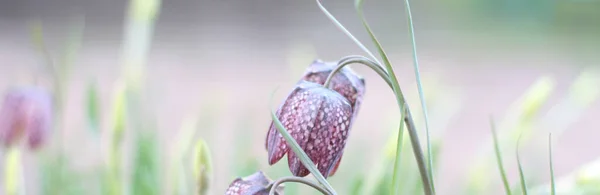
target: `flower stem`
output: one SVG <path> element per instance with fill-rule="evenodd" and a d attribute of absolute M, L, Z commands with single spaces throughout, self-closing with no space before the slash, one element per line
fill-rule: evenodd
<path fill-rule="evenodd" d="M 322 193 L 327 195 L 332 194 L 327 191 L 327 190 L 315 183 L 307 179 L 301 177 L 297 177 L 289 176 L 287 177 L 283 177 L 278 179 L 272 183 L 271 183 L 267 189 L 270 189 L 269 194 L 270 195 L 275 195 L 275 192 L 278 186 L 284 183 L 289 182 L 293 182 L 305 184 L 317 190 Z"/>
<path fill-rule="evenodd" d="M 418 165 L 422 180 L 425 187 L 425 194 L 433 194 L 431 186 L 431 180 L 428 173 L 424 155 L 423 154 L 418 136 L 412 115 L 408 106 L 405 101 L 403 101 L 403 105 L 402 115 L 407 127 L 413 148 L 413 152 Z M 343 58 L 339 61 L 337 66 L 332 70 L 324 84 L 327 88 L 329 84 L 334 75 L 340 71 L 344 67 L 353 63 L 357 63 L 365 65 L 369 67 L 379 74 L 381 78 L 385 80 L 388 85 L 393 89 L 393 82 L 381 65 L 363 56 L 348 56 Z M 400 98 L 404 100 L 404 97 L 402 93 L 400 93 Z M 397 151 L 401 150 L 397 147 Z M 402 134 L 398 135 L 402 137 Z"/>
<path fill-rule="evenodd" d="M 347 65 L 355 63 L 359 63 L 368 66 L 372 69 L 381 77 L 385 80 L 386 80 L 387 84 L 391 86 L 392 83 L 388 76 L 387 72 L 382 68 L 379 64 L 372 60 L 363 56 L 355 55 L 350 55 L 352 56 L 348 56 L 344 57 L 338 61 L 338 64 L 332 71 L 328 76 L 324 84 L 325 87 L 329 87 L 330 82 L 333 78 L 333 76 Z"/>

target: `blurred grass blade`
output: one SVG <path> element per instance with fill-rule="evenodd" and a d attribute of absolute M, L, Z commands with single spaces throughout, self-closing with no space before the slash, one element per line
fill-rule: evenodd
<path fill-rule="evenodd" d="M 501 175 L 505 190 L 507 195 L 510 195 L 511 193 L 510 187 L 502 161 L 502 155 L 501 153 L 499 144 L 495 125 L 494 120 L 490 117 L 490 122 L 491 128 L 494 144 L 495 153 L 497 161 L 497 165 Z"/>
<path fill-rule="evenodd" d="M 319 182 L 333 195 L 338 195 L 335 191 L 324 177 L 319 171 L 316 166 L 312 161 L 295 140 L 288 132 L 283 125 L 273 110 L 271 110 L 271 105 L 269 107 L 271 111 L 271 116 L 273 121 L 279 132 L 283 137 L 296 155 L 302 163 Z M 276 90 L 275 90 L 271 96 L 270 105 L 273 101 L 272 100 Z"/>
<path fill-rule="evenodd" d="M 4 180 L 5 184 L 4 188 L 6 195 L 25 195 L 24 181 L 22 169 L 22 159 L 21 151 L 17 148 L 9 148 L 4 155 L 5 155 L 5 176 Z"/>
<path fill-rule="evenodd" d="M 400 122 L 399 130 L 398 131 L 399 133 L 397 137 L 396 145 L 395 160 L 393 168 L 391 194 L 399 194 L 400 189 L 399 189 L 401 185 L 399 181 L 401 172 L 401 159 L 404 140 L 404 126 L 403 122 Z M 407 112 L 403 111 L 402 110 L 401 119 L 403 119 Z"/>
<path fill-rule="evenodd" d="M 556 193 L 556 188 L 554 172 L 553 166 L 552 149 L 552 136 L 550 132 L 549 137 L 549 164 L 550 168 L 551 184 L 551 195 L 555 195 Z"/>
<path fill-rule="evenodd" d="M 32 24 L 31 31 L 31 38 L 34 45 L 41 53 L 42 57 L 44 58 L 45 62 L 43 69 L 50 72 L 54 78 L 56 73 L 55 71 L 56 69 L 54 61 L 51 56 L 47 49 L 44 38 L 43 32 L 43 28 L 41 22 L 37 21 Z"/>
<path fill-rule="evenodd" d="M 197 126 L 198 122 L 193 115 L 185 118 L 183 121 L 180 129 L 177 133 L 176 143 L 171 150 L 170 167 L 170 172 L 169 187 L 174 188 L 171 190 L 177 193 L 175 194 L 189 194 L 189 192 L 183 192 L 189 190 L 188 185 L 186 174 L 187 173 L 183 167 L 187 167 L 184 160 L 192 147 L 195 135 L 195 132 L 197 132 Z"/>
<path fill-rule="evenodd" d="M 127 112 L 127 97 L 126 88 L 124 84 L 120 82 L 117 82 L 114 87 L 111 110 L 111 120 L 109 136 L 108 154 L 106 179 L 105 184 L 108 185 L 104 188 L 112 195 L 118 195 L 123 194 L 124 188 L 122 174 L 122 149 L 124 133 L 125 133 Z"/>
<path fill-rule="evenodd" d="M 388 140 L 385 144 L 382 150 L 382 154 L 372 163 L 370 163 L 374 165 L 368 170 L 364 181 L 359 194 L 377 194 L 375 190 L 383 190 L 380 188 L 387 188 L 391 186 L 387 184 L 392 181 L 391 175 L 386 169 L 391 166 L 393 166 L 394 161 L 397 147 L 397 142 L 396 135 L 399 131 L 393 130 L 392 134 L 388 135 Z M 381 183 L 385 183 L 385 186 L 378 187 Z M 389 182 L 382 181 L 388 179 L 389 174 Z M 392 121 L 396 121 L 398 119 L 391 119 Z M 404 136 L 403 139 L 407 139 Z M 389 194 L 388 192 L 384 194 Z"/>
<path fill-rule="evenodd" d="M 208 194 L 208 191 L 212 182 L 211 183 L 212 171 L 212 164 L 211 153 L 207 143 L 203 139 L 199 139 L 196 144 L 195 148 L 194 169 L 194 178 L 196 178 L 197 189 L 199 195 L 204 195 Z"/>
<path fill-rule="evenodd" d="M 537 123 L 536 117 L 540 114 L 543 105 L 547 102 L 555 87 L 555 79 L 548 76 L 543 76 L 535 80 L 533 84 L 528 87 L 524 94 L 520 96 L 518 100 L 511 104 L 506 114 L 500 127 L 502 129 L 508 129 L 497 137 L 497 141 L 502 150 L 513 150 L 519 136 L 524 141 L 528 141 L 531 137 L 534 127 Z M 492 169 L 494 165 L 492 162 L 497 161 L 493 155 L 493 148 L 484 147 L 481 151 L 482 152 L 470 170 L 470 175 L 467 182 L 469 191 L 474 194 L 480 194 L 485 193 L 485 189 L 492 183 L 492 179 L 483 173 L 488 170 Z M 494 145 L 492 138 L 488 141 L 490 146 Z"/>
<path fill-rule="evenodd" d="M 88 122 L 90 126 L 90 129 L 95 133 L 99 133 L 100 129 L 100 112 L 101 114 L 99 103 L 99 99 L 97 89 L 97 85 L 94 83 L 90 83 L 88 86 L 86 103 L 87 113 Z"/>
<path fill-rule="evenodd" d="M 133 164 L 133 174 L 131 190 L 133 195 L 156 195 L 160 193 L 159 173 L 158 152 L 157 141 L 155 136 L 152 132 L 146 131 L 144 132 L 140 132 L 135 142 L 135 146 Z"/>
<path fill-rule="evenodd" d="M 517 142 L 516 152 L 516 156 L 518 165 L 519 172 L 520 182 L 522 193 L 523 195 L 527 195 L 528 193 L 526 182 L 522 166 L 520 159 L 519 151 L 520 137 Z"/>
<path fill-rule="evenodd" d="M 347 30 L 333 15 L 322 5 L 321 0 L 316 0 L 317 3 L 322 12 L 345 34 L 351 39 L 365 52 L 376 62 L 380 65 L 381 63 L 369 49 L 365 47 L 362 43 Z"/>
<path fill-rule="evenodd" d="M 81 46 L 85 24 L 85 18 L 82 16 L 76 17 L 76 22 L 71 26 L 64 51 L 63 57 L 59 64 L 56 64 L 59 66 L 57 72 L 62 79 L 66 79 L 70 73 L 72 66 L 75 61 L 75 58 Z"/>

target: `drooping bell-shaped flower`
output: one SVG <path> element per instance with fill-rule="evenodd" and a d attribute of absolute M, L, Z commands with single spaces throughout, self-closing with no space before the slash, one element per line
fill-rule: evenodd
<path fill-rule="evenodd" d="M 356 73 L 355 73 L 350 67 L 346 66 L 335 74 L 331 81 L 329 88 L 333 89 L 348 99 L 353 108 L 353 117 L 355 117 L 359 109 L 361 103 L 365 92 L 365 82 L 364 78 Z M 335 68 L 337 64 L 336 62 L 324 62 L 320 60 L 315 60 L 306 70 L 301 80 L 313 82 L 323 85 L 331 72 Z"/>
<path fill-rule="evenodd" d="M 292 92 L 287 97 L 285 101 L 276 112 L 277 117 L 295 140 L 317 166 L 322 175 L 327 177 L 334 168 L 341 155 L 346 143 L 349 132 L 350 122 L 353 112 L 352 107 L 348 100 L 339 93 L 314 82 L 300 81 Z M 272 123 L 268 132 L 266 144 L 267 145 L 269 165 L 277 162 L 287 153 L 289 168 L 293 175 L 303 177 L 310 173 L 302 164 L 299 159 L 287 144 L 285 140 Z"/>
<path fill-rule="evenodd" d="M 261 171 L 257 172 L 244 178 L 236 178 L 230 185 L 226 191 L 224 195 L 268 195 L 270 189 L 266 189 L 271 182 L 271 180 Z M 283 195 L 284 186 L 280 185 L 275 189 L 276 195 Z"/>
<path fill-rule="evenodd" d="M 52 126 L 52 98 L 49 92 L 40 88 L 32 87 L 26 88 L 16 88 L 8 91 L 5 95 L 0 112 L 0 140 L 5 147 L 10 147 L 16 144 L 25 135 L 29 148 L 36 150 L 47 138 Z"/>
<path fill-rule="evenodd" d="M 351 128 L 357 115 L 365 93 L 365 81 L 363 77 L 357 74 L 349 67 L 347 65 L 334 75 L 329 85 L 330 88 L 336 91 L 346 98 L 351 104 L 353 111 L 349 126 Z M 320 60 L 316 60 L 307 68 L 301 80 L 313 82 L 323 85 L 331 72 L 336 68 L 337 64 L 336 62 L 324 62 Z M 334 175 L 338 168 L 342 158 L 340 157 L 337 161 L 335 166 L 331 172 L 330 176 Z"/>

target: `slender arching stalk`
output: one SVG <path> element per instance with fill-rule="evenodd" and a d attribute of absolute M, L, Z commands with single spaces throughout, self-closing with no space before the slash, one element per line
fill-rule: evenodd
<path fill-rule="evenodd" d="M 387 73 L 382 67 L 372 60 L 363 56 L 354 55 L 352 56 L 348 56 L 344 57 L 338 61 L 338 64 L 332 71 L 328 76 L 324 84 L 325 87 L 328 87 L 333 77 L 338 72 L 347 65 L 355 63 L 359 63 L 368 66 L 372 69 L 381 77 L 385 80 L 387 84 L 391 86 L 391 81 L 389 78 Z"/>
<path fill-rule="evenodd" d="M 270 195 L 275 195 L 276 188 L 280 185 L 287 182 L 292 182 L 301 183 L 309 186 L 313 188 L 326 195 L 330 195 L 332 193 L 330 193 L 320 185 L 309 180 L 301 177 L 297 177 L 289 176 L 287 177 L 283 177 L 278 179 L 272 183 L 271 183 L 267 189 L 270 189 L 269 194 Z"/>
<path fill-rule="evenodd" d="M 413 119 L 409 108 L 406 102 L 404 100 L 402 107 L 405 109 L 401 111 L 403 114 L 403 120 L 405 121 L 409 134 L 411 140 L 411 144 L 413 148 L 413 152 L 415 156 L 419 169 L 422 181 L 425 187 L 425 195 L 433 194 L 430 181 L 431 181 L 427 170 L 427 165 L 422 151 L 421 146 Z M 390 78 L 387 73 L 382 66 L 371 60 L 365 57 L 361 56 L 348 56 L 343 58 L 339 61 L 337 66 L 332 70 L 324 84 L 325 87 L 329 87 L 331 80 L 335 74 L 339 72 L 342 68 L 353 63 L 357 63 L 365 65 L 369 67 L 379 74 L 381 78 L 385 80 L 388 85 L 393 89 L 393 82 Z M 401 93 L 400 95 L 402 96 L 401 99 L 405 99 Z"/>

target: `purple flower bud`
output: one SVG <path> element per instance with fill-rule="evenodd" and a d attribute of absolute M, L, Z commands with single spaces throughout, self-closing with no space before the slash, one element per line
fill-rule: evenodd
<path fill-rule="evenodd" d="M 271 182 L 271 181 L 261 170 L 251 175 L 243 178 L 236 178 L 230 185 L 224 195 L 268 195 L 270 189 L 266 189 Z M 283 186 L 279 185 L 276 190 L 276 195 L 283 195 Z"/>
<path fill-rule="evenodd" d="M 359 108 L 362 102 L 365 91 L 365 81 L 363 77 L 357 74 L 349 67 L 345 66 L 333 77 L 330 83 L 330 87 L 345 97 L 349 101 L 353 108 L 353 112 L 349 127 L 351 128 L 357 115 Z M 324 84 L 327 78 L 332 71 L 337 66 L 337 62 L 324 62 L 320 60 L 315 60 L 306 70 L 302 80 L 318 83 L 322 85 Z M 337 170 L 341 161 L 341 154 L 340 157 L 337 161 L 335 166 L 329 176 L 333 176 Z"/>
<path fill-rule="evenodd" d="M 323 176 L 327 177 L 341 156 L 343 150 L 347 139 L 352 113 L 352 107 L 346 98 L 337 92 L 324 87 L 316 83 L 305 81 L 300 81 L 277 111 L 277 116 L 284 126 L 316 165 Z M 303 177 L 309 174 L 309 171 L 303 166 L 298 158 L 272 123 L 269 130 L 266 143 L 268 152 L 269 164 L 271 165 L 277 162 L 287 153 L 289 167 L 293 175 Z"/>
<path fill-rule="evenodd" d="M 42 89 L 30 87 L 32 88 L 19 88 L 10 90 L 5 96 L 3 104 L 0 111 L 0 140 L 5 147 L 10 147 L 16 144 L 24 136 L 26 136 L 29 148 L 35 150 L 44 142 L 50 131 L 52 122 L 52 99 L 49 93 Z"/>

